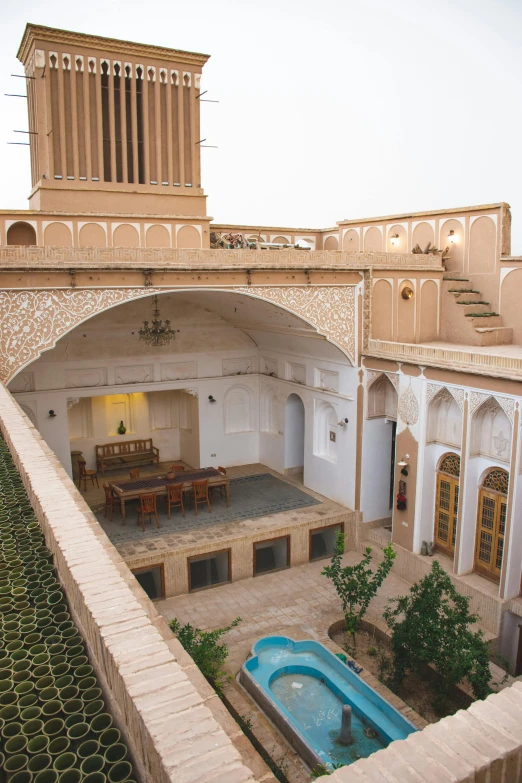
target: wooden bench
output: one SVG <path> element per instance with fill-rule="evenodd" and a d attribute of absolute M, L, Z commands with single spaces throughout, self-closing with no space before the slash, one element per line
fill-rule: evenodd
<path fill-rule="evenodd" d="M 105 468 L 110 467 L 123 467 L 127 465 L 133 465 L 154 463 L 159 464 L 159 449 L 153 446 L 152 439 L 139 439 L 96 446 L 96 461 L 98 470 L 104 475 Z"/>

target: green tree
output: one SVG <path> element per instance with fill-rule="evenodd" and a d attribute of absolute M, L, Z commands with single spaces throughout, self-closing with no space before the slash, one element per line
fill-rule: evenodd
<path fill-rule="evenodd" d="M 356 633 L 372 599 L 390 571 L 396 556 L 393 546 L 389 545 L 383 549 L 384 559 L 379 563 L 374 571 L 370 566 L 372 549 L 368 546 L 361 561 L 355 565 L 342 566 L 342 556 L 344 552 L 345 535 L 339 531 L 336 538 L 335 551 L 330 565 L 324 567 L 322 574 L 331 579 L 341 601 L 346 624 L 346 630 L 352 637 L 353 649 L 356 650 Z"/>
<path fill-rule="evenodd" d="M 182 626 L 178 619 L 174 618 L 170 623 L 170 627 L 184 648 L 192 658 L 202 673 L 220 696 L 222 694 L 224 681 L 227 677 L 222 667 L 228 655 L 228 646 L 224 643 L 218 643 L 221 637 L 241 622 L 241 618 L 237 617 L 229 626 L 211 631 L 203 631 L 188 624 Z"/>
<path fill-rule="evenodd" d="M 401 683 L 408 671 L 418 672 L 421 665 L 433 664 L 442 678 L 443 688 L 438 692 L 436 704 L 442 710 L 451 688 L 467 678 L 476 699 L 484 699 L 490 692 L 489 650 L 482 631 L 474 631 L 469 627 L 478 620 L 478 616 L 469 612 L 469 598 L 458 593 L 452 581 L 437 561 L 433 561 L 431 573 L 412 586 L 408 596 L 392 599 L 383 614 L 392 632 L 393 680 L 397 685 Z"/>

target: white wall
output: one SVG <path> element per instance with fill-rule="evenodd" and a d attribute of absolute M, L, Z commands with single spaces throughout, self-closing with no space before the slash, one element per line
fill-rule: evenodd
<path fill-rule="evenodd" d="M 364 419 L 362 466 L 361 501 L 361 509 L 363 513 L 364 523 L 391 517 L 393 511 L 389 507 L 393 424 L 382 418 Z"/>
<path fill-rule="evenodd" d="M 300 396 L 295 393 L 288 395 L 285 405 L 284 446 L 285 450 L 284 466 L 285 470 L 289 470 L 300 467 L 304 468 L 305 432 L 305 413 L 304 404 Z"/>
<path fill-rule="evenodd" d="M 186 405 L 189 419 L 186 423 L 189 426 L 184 426 L 183 416 L 180 422 L 180 456 L 182 461 L 195 468 L 210 466 L 217 466 L 218 462 L 209 462 L 202 466 L 200 454 L 200 427 L 199 404 L 198 398 L 192 395 L 182 392 L 183 398 L 180 403 Z"/>

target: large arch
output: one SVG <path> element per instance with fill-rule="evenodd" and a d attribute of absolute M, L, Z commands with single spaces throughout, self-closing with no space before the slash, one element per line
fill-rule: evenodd
<path fill-rule="evenodd" d="M 81 288 L 25 291 L 5 290 L 0 292 L 0 318 L 5 326 L 0 336 L 0 381 L 7 383 L 44 352 L 53 349 L 59 340 L 75 328 L 99 314 L 130 301 L 165 293 L 181 293 L 216 290 L 209 287 L 162 288 L 150 287 L 134 288 L 79 289 Z M 232 286 L 226 289 L 219 289 L 220 293 L 237 294 L 266 302 L 298 318 L 342 351 L 351 364 L 355 364 L 355 321 L 355 285 L 341 286 L 256 286 Z"/>

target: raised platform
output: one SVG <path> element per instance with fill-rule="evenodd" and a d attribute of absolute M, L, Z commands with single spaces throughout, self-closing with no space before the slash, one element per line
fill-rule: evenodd
<path fill-rule="evenodd" d="M 184 518 L 178 508 L 172 510 L 171 520 L 167 520 L 165 499 L 160 498 L 158 505 L 160 528 L 147 524 L 145 532 L 136 523 L 136 514 L 133 503 L 128 503 L 127 522 L 123 526 L 119 512 L 115 512 L 112 523 L 100 510 L 101 492 L 88 490 L 87 499 L 94 508 L 99 522 L 129 567 L 134 570 L 162 566 L 165 597 L 189 593 L 187 558 L 215 551 L 230 550 L 230 582 L 252 577 L 254 566 L 253 543 L 283 536 L 290 536 L 290 566 L 308 563 L 310 554 L 310 531 L 331 525 L 342 524 L 347 535 L 347 548 L 354 548 L 356 513 L 304 487 L 299 476 L 283 476 L 260 464 L 229 468 L 227 474 L 231 480 L 231 499 L 230 508 L 217 491 L 211 497 L 212 514 L 202 505 L 196 517 L 191 501 L 187 498 Z"/>

